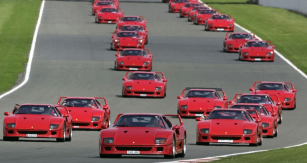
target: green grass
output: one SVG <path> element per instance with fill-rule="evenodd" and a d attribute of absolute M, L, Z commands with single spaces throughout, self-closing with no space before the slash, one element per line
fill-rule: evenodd
<path fill-rule="evenodd" d="M 265 40 L 271 40 L 276 49 L 287 58 L 300 69 L 305 73 L 307 73 L 307 56 L 306 52 L 307 46 L 307 18 L 287 10 L 283 9 L 273 8 L 260 6 L 256 5 L 240 4 L 211 4 L 210 6 L 224 14 L 231 14 L 238 24 L 256 34 L 260 37 Z"/>
<path fill-rule="evenodd" d="M 250 0 L 203 0 L 203 2 L 208 3 L 246 3 L 252 1 Z"/>
<path fill-rule="evenodd" d="M 306 162 L 307 158 L 306 152 L 307 150 L 307 145 L 304 145 L 304 146 L 285 149 L 280 149 L 272 150 L 265 152 L 261 152 L 252 154 L 242 155 L 224 158 L 218 161 L 214 161 L 214 163 L 253 163 L 257 162 L 262 163 L 301 163 Z"/>
<path fill-rule="evenodd" d="M 0 84 L 0 93 L 7 91 L 15 85 L 18 78 L 18 74 L 24 73 L 26 64 L 28 59 L 28 55 L 30 48 L 34 32 L 36 23 L 38 18 L 40 6 L 42 0 L 0 0 Z"/>

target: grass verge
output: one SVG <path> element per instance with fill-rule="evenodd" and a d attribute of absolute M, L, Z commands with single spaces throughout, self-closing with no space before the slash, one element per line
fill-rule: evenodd
<path fill-rule="evenodd" d="M 299 163 L 306 162 L 307 158 L 306 152 L 307 148 L 307 145 L 304 145 L 304 146 L 285 149 L 281 149 L 271 150 L 266 152 L 262 152 L 251 154 L 235 156 L 224 158 L 218 161 L 213 162 L 215 163 L 244 163 L 252 163 L 256 162 L 267 163 Z"/>
<path fill-rule="evenodd" d="M 42 0 L 0 0 L 0 64 L 0 94 L 10 89 L 15 85 L 19 75 L 20 74 L 24 73 L 26 64 L 28 59 L 28 55 L 30 48 L 35 28 L 39 13 L 40 5 Z"/>
<path fill-rule="evenodd" d="M 228 3 L 232 4 L 233 3 L 248 3 L 254 1 L 252 0 L 203 0 L 204 3 L 213 4 L 217 3 L 215 4 L 224 3 Z"/>
<path fill-rule="evenodd" d="M 265 7 L 257 5 L 239 4 L 229 4 L 225 5 L 219 4 L 211 4 L 210 6 L 218 10 L 222 13 L 227 14 L 231 14 L 235 18 L 237 23 L 247 29 L 256 34 L 260 37 L 265 40 L 271 40 L 276 49 L 288 59 L 295 65 L 305 73 L 307 73 L 307 57 L 306 53 L 307 37 L 306 38 L 307 32 L 306 28 L 307 24 L 307 18 L 285 9 L 273 8 L 269 7 Z"/>

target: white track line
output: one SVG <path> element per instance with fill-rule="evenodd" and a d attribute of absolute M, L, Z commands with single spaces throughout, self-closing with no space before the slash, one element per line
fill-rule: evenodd
<path fill-rule="evenodd" d="M 45 2 L 45 0 L 43 0 L 41 4 L 39 16 L 36 26 L 32 42 L 30 52 L 28 61 L 27 65 L 25 78 L 22 83 L 21 83 L 12 89 L 7 92 L 6 92 L 1 95 L 0 94 L 0 99 L 14 92 L 23 86 L 28 82 L 31 70 L 32 62 L 34 54 L 35 48 L 38 32 L 40 26 L 43 13 Z"/>
<path fill-rule="evenodd" d="M 207 160 L 207 162 L 213 161 L 220 159 L 218 158 L 223 158 L 225 157 L 241 155 L 255 153 L 268 151 L 274 149 L 270 149 L 266 150 L 261 150 L 244 152 L 240 153 L 236 153 L 225 155 L 216 156 L 203 158 L 192 159 L 186 160 L 181 160 L 169 162 L 172 163 L 195 163 L 206 162 L 206 161 L 203 160 Z M 280 53 L 276 50 L 274 52 L 282 59 L 305 78 L 307 79 L 307 75 L 299 69 L 290 61 L 286 58 Z M 287 148 L 298 147 L 303 145 L 307 145 L 307 142 L 299 144 L 296 145 L 283 147 L 283 148 Z M 235 24 L 235 25 L 246 32 L 251 33 L 253 33 L 252 32 L 248 30 L 236 23 Z M 260 40 L 262 40 L 261 38 L 256 35 L 255 36 L 256 38 Z M 200 0 L 198 0 L 199 2 L 200 3 L 204 3 Z M 203 4 L 206 6 L 209 6 L 205 4 Z M 276 148 L 279 149 L 281 148 Z"/>

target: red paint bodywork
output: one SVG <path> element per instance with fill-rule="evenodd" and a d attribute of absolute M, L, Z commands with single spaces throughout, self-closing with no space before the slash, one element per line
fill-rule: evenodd
<path fill-rule="evenodd" d="M 117 7 L 110 1 L 98 1 L 98 2 L 93 4 L 92 9 L 92 15 L 94 15 L 98 13 L 102 8 L 105 8 L 114 7 L 112 6 Z"/>
<path fill-rule="evenodd" d="M 244 44 L 247 42 L 245 41 L 252 40 L 258 40 L 256 39 L 255 38 L 255 34 L 251 33 L 243 32 L 228 32 L 225 36 L 225 38 L 223 44 L 223 50 L 229 52 L 239 52 L 239 49 L 240 45 Z M 249 35 L 250 38 L 246 39 L 233 39 L 232 36 L 234 34 L 245 34 Z"/>
<path fill-rule="evenodd" d="M 169 2 L 169 12 L 175 13 L 179 13 L 180 12 L 180 8 L 182 7 L 187 3 L 189 3 L 189 0 L 172 0 L 170 1 Z"/>
<path fill-rule="evenodd" d="M 194 7 L 192 10 L 191 9 L 188 13 L 188 21 L 194 21 L 194 17 L 196 13 L 200 10 L 207 9 L 211 9 L 211 7 L 199 6 Z"/>
<path fill-rule="evenodd" d="M 103 97 L 69 97 L 63 96 L 61 97 L 60 97 L 57 103 L 57 105 L 63 105 L 62 101 L 69 100 L 81 100 L 79 101 L 86 100 L 92 100 L 94 104 L 92 107 L 89 107 L 69 105 L 66 106 L 69 112 L 72 117 L 72 127 L 75 129 L 93 129 L 97 130 L 104 129 L 109 127 L 110 115 L 110 109 L 107 100 Z M 98 121 L 94 121 L 93 122 L 92 117 L 100 117 Z M 103 104 L 102 104 L 97 100 L 101 100 L 105 103 Z"/>
<path fill-rule="evenodd" d="M 99 153 L 101 156 L 106 155 L 106 156 L 114 154 L 119 155 L 125 155 L 128 153 L 127 151 L 131 150 L 140 152 L 139 155 L 172 155 L 172 145 L 173 139 L 175 142 L 175 150 L 177 155 L 183 152 L 183 144 L 186 137 L 186 131 L 183 123 L 180 116 L 176 114 L 164 115 L 160 114 L 142 113 L 129 113 L 127 114 L 119 114 L 114 122 L 114 124 L 118 121 L 121 116 L 128 115 L 152 115 L 160 117 L 162 119 L 165 126 L 167 125 L 165 120 L 168 120 L 172 127 L 171 128 L 145 127 L 121 127 L 113 126 L 105 130 L 101 130 L 99 140 Z M 155 144 L 155 138 L 166 138 L 165 144 Z M 177 117 L 179 124 L 173 125 L 167 117 Z M 104 143 L 102 138 L 113 138 L 113 143 Z"/>
<path fill-rule="evenodd" d="M 211 16 L 215 14 L 219 14 L 219 11 L 218 10 L 206 9 L 204 10 L 199 10 L 196 12 L 195 12 L 193 20 L 194 25 L 195 24 L 205 24 L 206 20 L 210 18 Z M 215 13 L 201 13 L 204 11 L 215 11 Z"/>
<path fill-rule="evenodd" d="M 251 93 L 254 94 L 276 94 L 282 103 L 282 108 L 291 109 L 295 109 L 296 107 L 296 93 L 297 91 L 294 86 L 291 82 L 272 82 L 260 81 L 256 81 L 252 87 L 250 89 Z M 262 84 L 277 84 L 282 86 L 282 89 L 278 90 L 259 90 L 259 86 Z M 284 99 L 289 99 L 290 97 L 290 100 L 286 100 Z"/>
<path fill-rule="evenodd" d="M 234 30 L 234 25 L 235 19 L 233 19 L 231 15 L 215 14 L 217 15 L 213 15 L 212 16 L 212 17 L 208 19 L 205 23 L 205 30 L 216 31 L 228 31 L 233 32 Z M 230 18 L 228 19 L 213 19 L 212 20 L 213 16 L 215 16 L 218 15 L 223 16 L 227 16 Z"/>
<path fill-rule="evenodd" d="M 116 9 L 119 11 L 115 12 L 103 12 L 101 11 L 96 14 L 95 18 L 95 22 L 98 23 L 115 23 L 118 21 L 116 20 L 122 19 L 124 13 L 121 9 L 114 6 L 115 7 L 107 7 L 111 9 Z"/>
<path fill-rule="evenodd" d="M 126 48 L 133 48 L 144 49 L 145 43 L 145 37 L 138 35 L 138 32 L 134 31 L 127 31 L 115 30 L 112 35 L 110 49 L 115 50 L 122 50 Z M 120 33 L 136 33 L 134 34 L 138 37 L 119 37 L 118 34 Z"/>
<path fill-rule="evenodd" d="M 26 138 L 30 137 L 39 138 L 58 138 L 62 139 L 68 138 L 72 131 L 72 120 L 66 108 L 59 106 L 58 109 L 56 105 L 43 104 L 24 104 L 19 107 L 25 106 L 23 107 L 29 106 L 35 106 L 39 107 L 40 106 L 44 107 L 49 106 L 55 108 L 56 112 L 52 115 L 34 114 L 14 114 L 14 110 L 12 113 L 5 112 L 6 117 L 4 117 L 3 130 L 3 139 L 8 138 L 15 138 L 16 141 L 19 138 Z M 6 125 L 9 123 L 15 123 L 15 128 L 10 128 Z M 50 129 L 51 124 L 59 125 L 57 129 Z M 63 131 L 67 136 L 64 138 L 63 135 Z M 64 131 L 64 125 L 67 130 Z M 37 135 L 35 136 L 29 136 L 27 135 Z M 54 115 L 57 114 L 57 116 Z"/>
<path fill-rule="evenodd" d="M 151 71 L 152 69 L 152 58 L 153 56 L 149 50 L 150 49 L 147 49 L 141 50 L 144 53 L 146 53 L 142 56 L 123 56 L 120 54 L 126 50 L 124 48 L 122 52 L 117 51 L 117 52 L 115 55 L 116 59 L 115 60 L 115 70 L 136 70 L 147 71 Z M 126 49 L 129 50 L 139 50 L 141 49 Z M 145 62 L 149 63 L 146 65 L 144 65 Z M 124 64 L 119 64 L 122 62 Z"/>
<path fill-rule="evenodd" d="M 224 91 L 220 88 L 206 88 L 192 87 L 188 87 L 184 89 L 183 90 L 181 94 L 181 95 L 177 97 L 178 99 L 178 106 L 177 111 L 180 116 L 185 117 L 191 117 L 198 116 L 207 115 L 211 112 L 212 108 L 227 108 L 228 104 L 228 99 Z M 218 95 L 213 98 L 209 98 L 191 97 L 187 97 L 187 94 L 191 91 L 211 91 L 217 94 Z M 223 92 L 221 96 L 217 91 Z M 187 106 L 186 110 L 181 106 Z M 187 92 L 186 93 L 186 94 L 183 93 Z"/>
<path fill-rule="evenodd" d="M 139 27 L 134 29 L 136 30 L 126 30 L 129 31 L 134 31 L 138 32 L 139 36 L 141 36 L 145 38 L 145 44 L 149 43 L 148 42 L 148 30 L 146 30 L 142 27 L 144 26 L 136 25 L 130 24 L 132 25 L 125 25 L 121 26 L 120 32 L 121 31 L 126 31 L 125 28 L 127 27 L 131 27 L 135 28 L 133 27 Z M 115 30 L 119 31 L 119 29 L 114 30 L 117 31 Z M 141 29 L 143 30 L 140 30 Z"/>
<path fill-rule="evenodd" d="M 272 45 L 271 41 L 267 40 L 260 41 L 256 40 L 248 40 L 244 45 L 240 45 L 239 52 L 239 58 L 240 60 L 249 61 L 269 61 L 273 62 L 274 60 L 274 52 L 275 46 Z M 261 42 L 266 43 L 269 45 L 266 47 L 252 47 L 248 46 L 248 44 L 255 43 L 257 42 Z"/>
<path fill-rule="evenodd" d="M 121 29 L 122 26 L 127 25 L 138 25 L 142 27 L 143 27 L 144 30 L 147 30 L 147 22 L 143 16 L 125 16 L 117 22 L 116 30 L 117 29 Z M 136 21 L 125 21 L 123 20 L 127 17 L 132 17 L 136 18 Z"/>
<path fill-rule="evenodd" d="M 188 15 L 189 11 L 193 9 L 194 7 L 199 6 L 201 5 L 198 3 L 187 3 L 181 8 L 180 9 L 180 17 L 188 17 Z"/>
<path fill-rule="evenodd" d="M 240 143 L 249 144 L 257 144 L 261 141 L 262 135 L 262 126 L 259 125 L 257 121 L 240 120 L 234 119 L 208 119 L 206 120 L 201 120 L 197 122 L 196 137 L 196 143 L 198 144 L 221 143 L 231 143 L 236 144 Z M 235 111 L 240 110 L 238 109 L 214 109 L 210 114 L 214 113 L 216 111 L 224 111 L 226 112 L 230 110 Z M 251 134 L 243 134 L 244 129 L 248 129 L 253 130 Z M 201 129 L 209 129 L 208 133 L 203 133 L 202 134 Z M 248 115 L 247 111 L 243 110 L 241 111 L 247 113 Z M 230 142 L 225 142 L 227 141 L 232 141 Z"/>
<path fill-rule="evenodd" d="M 149 97 L 162 97 L 162 98 L 166 96 L 167 82 L 167 80 L 162 72 L 146 72 L 128 71 L 123 79 L 122 95 L 125 96 L 130 96 Z M 130 79 L 130 77 L 135 73 L 153 74 L 155 76 L 155 80 L 138 80 Z M 127 87 L 132 87 L 131 89 L 127 89 Z M 156 90 L 159 86 L 160 90 Z M 129 78 L 128 74 L 130 74 Z"/>

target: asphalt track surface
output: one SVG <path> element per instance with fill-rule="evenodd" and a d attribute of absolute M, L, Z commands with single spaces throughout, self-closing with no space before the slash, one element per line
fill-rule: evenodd
<path fill-rule="evenodd" d="M 196 133 L 196 119 L 183 119 L 187 130 L 187 153 L 185 159 L 198 158 L 256 150 L 277 148 L 307 142 L 306 115 L 307 111 L 304 104 L 307 94 L 307 80 L 277 56 L 274 63 L 252 62 L 242 62 L 237 60 L 238 53 L 226 53 L 221 50 L 225 32 L 204 32 L 204 26 L 191 24 L 186 18 L 179 18 L 179 14 L 168 13 L 168 6 L 160 1 L 120 1 L 120 6 L 126 15 L 143 15 L 148 22 L 147 26 L 149 31 L 149 44 L 145 47 L 150 49 L 153 55 L 153 70 L 164 72 L 168 81 L 167 97 L 163 99 L 143 98 L 121 98 L 121 92 L 122 78 L 126 72 L 113 70 L 115 52 L 109 50 L 111 33 L 115 30 L 115 25 L 103 24 L 94 24 L 94 18 L 91 14 L 91 3 L 84 1 L 46 1 L 42 22 L 38 35 L 30 79 L 25 86 L 0 100 L 0 112 L 12 111 L 14 103 L 42 103 L 55 104 L 60 96 L 102 96 L 106 97 L 111 108 L 111 120 L 113 121 L 118 113 L 148 112 L 159 113 L 176 113 L 177 101 L 176 97 L 186 86 L 219 87 L 224 89 L 228 97 L 232 99 L 235 93 L 248 92 L 254 81 L 262 80 L 273 81 L 292 81 L 297 88 L 297 109 L 293 111 L 283 111 L 283 123 L 279 127 L 278 137 L 271 139 L 265 138 L 262 147 L 206 145 L 200 146 L 195 145 Z M 100 159 L 98 153 L 98 131 L 73 131 L 73 142 L 58 143 L 51 139 L 21 139 L 17 142 L 6 142 L 0 141 L 0 162 L 53 162 L 57 161 L 64 162 L 151 162 L 172 161 L 156 156 L 143 156 Z M 3 113 L 0 117 L 3 120 Z M 240 31 L 237 27 L 235 31 Z"/>

